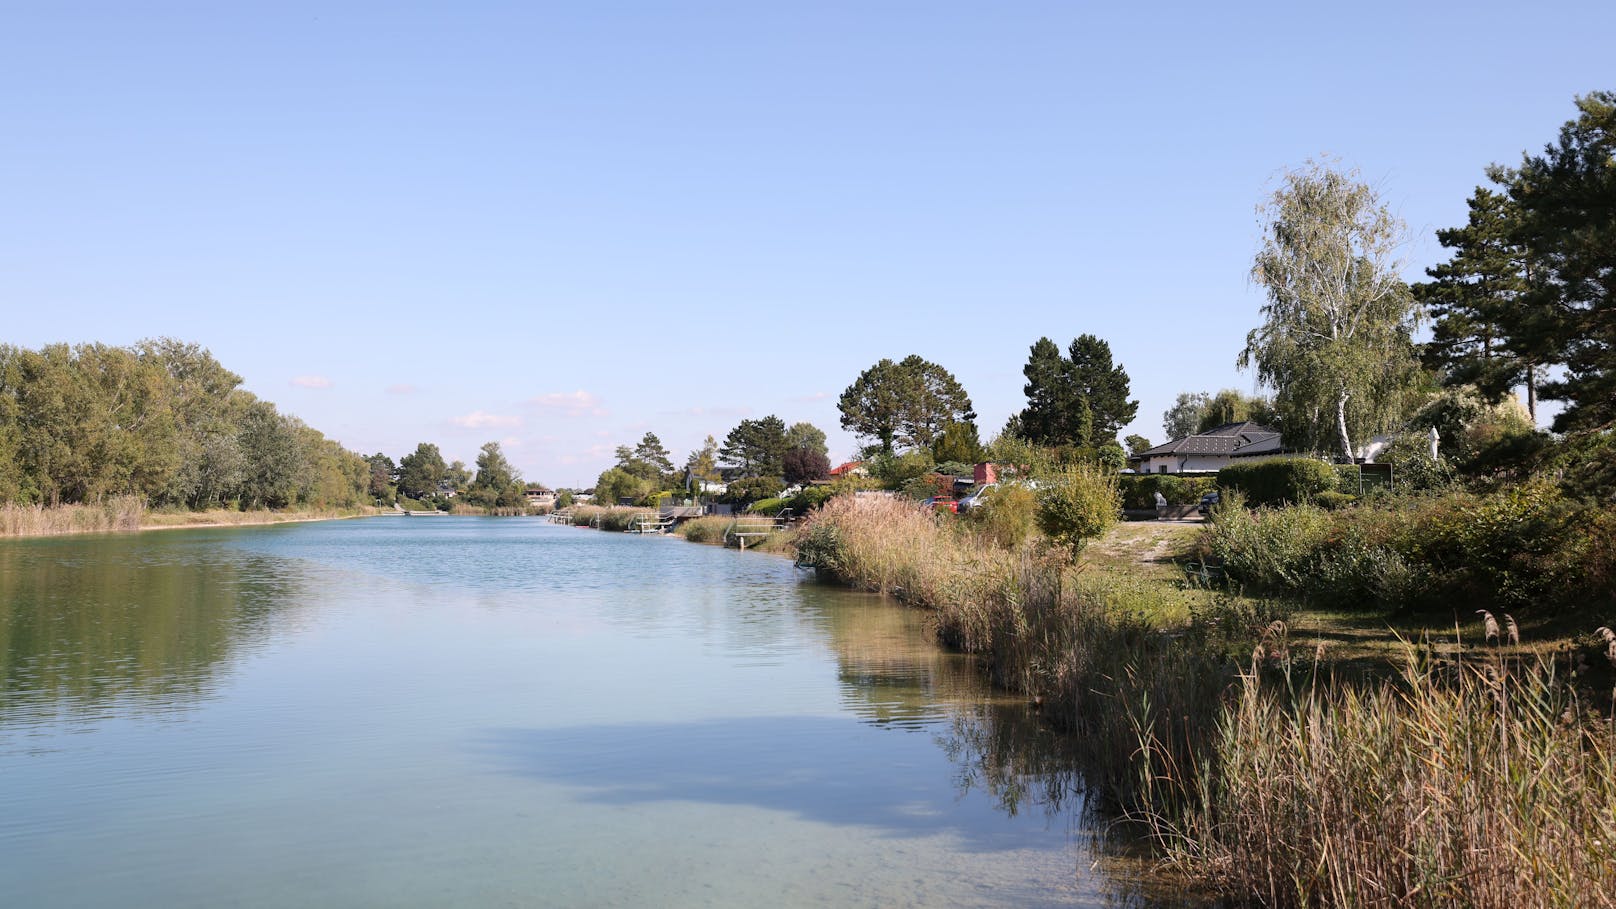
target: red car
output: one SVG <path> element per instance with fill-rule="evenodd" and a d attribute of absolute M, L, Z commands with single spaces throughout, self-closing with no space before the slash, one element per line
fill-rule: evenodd
<path fill-rule="evenodd" d="M 940 509 L 946 510 L 952 513 L 957 513 L 959 508 L 957 500 L 949 496 L 930 497 L 921 503 L 922 510 L 933 511 Z"/>

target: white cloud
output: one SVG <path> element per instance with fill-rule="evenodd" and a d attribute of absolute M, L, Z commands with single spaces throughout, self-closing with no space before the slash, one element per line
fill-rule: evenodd
<path fill-rule="evenodd" d="M 332 383 L 330 379 L 324 376 L 312 375 L 303 375 L 292 378 L 290 384 L 297 387 L 313 389 L 326 389 L 332 387 Z"/>
<path fill-rule="evenodd" d="M 518 416 L 502 415 L 489 413 L 481 410 L 477 410 L 465 415 L 451 418 L 450 423 L 461 428 L 474 429 L 499 428 L 513 428 L 522 425 L 522 418 Z"/>
<path fill-rule="evenodd" d="M 600 417 L 609 414 L 596 395 L 580 389 L 572 392 L 555 392 L 538 395 L 524 402 L 529 406 L 554 414 L 570 417 L 595 416 Z"/>

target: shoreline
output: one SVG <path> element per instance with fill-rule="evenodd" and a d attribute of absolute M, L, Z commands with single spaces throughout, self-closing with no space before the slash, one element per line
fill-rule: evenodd
<path fill-rule="evenodd" d="M 50 508 L 0 508 L 0 541 L 103 534 L 124 534 L 166 530 L 261 526 L 383 516 L 389 513 L 373 506 L 357 512 L 313 511 L 280 512 L 265 510 L 239 512 L 220 510 L 197 512 L 153 512 L 116 503 L 95 506 L 73 505 Z"/>

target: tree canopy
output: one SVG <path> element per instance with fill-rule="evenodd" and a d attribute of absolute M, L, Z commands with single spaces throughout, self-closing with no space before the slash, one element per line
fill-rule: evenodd
<path fill-rule="evenodd" d="M 1255 367 L 1260 381 L 1275 389 L 1275 408 L 1290 446 L 1320 450 L 1332 446 L 1345 461 L 1355 457 L 1354 440 L 1398 424 L 1419 374 L 1411 335 L 1417 312 L 1410 290 L 1398 275 L 1395 256 L 1405 230 L 1372 189 L 1358 180 L 1356 172 L 1341 172 L 1313 161 L 1305 168 L 1288 172 L 1263 209 L 1264 242 L 1252 269 L 1253 278 L 1267 291 L 1263 324 L 1250 332 L 1238 362 L 1241 368 Z"/>
<path fill-rule="evenodd" d="M 1092 447 L 1114 441 L 1122 426 L 1133 420 L 1139 402 L 1129 399 L 1130 380 L 1121 364 L 1114 364 L 1109 343 L 1093 335 L 1083 334 L 1071 342 L 1064 357 L 1055 342 L 1043 337 L 1033 344 L 1024 371 L 1027 381 L 1024 390 L 1029 404 L 1016 417 L 1015 432 L 1038 444 Z"/>
<path fill-rule="evenodd" d="M 783 420 L 776 416 L 772 415 L 756 420 L 744 419 L 728 434 L 719 453 L 722 462 L 738 472 L 742 477 L 781 477 L 784 471 L 783 462 L 786 451 L 787 430 Z"/>
<path fill-rule="evenodd" d="M 840 396 L 841 426 L 860 437 L 871 440 L 879 451 L 890 455 L 896 448 L 929 448 L 949 423 L 975 423 L 975 414 L 968 395 L 954 376 L 942 367 L 914 354 L 897 362 L 884 358 L 862 373 Z"/>

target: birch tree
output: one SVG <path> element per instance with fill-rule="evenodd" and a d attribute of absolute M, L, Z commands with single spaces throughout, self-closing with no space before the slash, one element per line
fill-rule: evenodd
<path fill-rule="evenodd" d="M 1259 381 L 1275 390 L 1275 409 L 1290 446 L 1318 450 L 1334 447 L 1347 462 L 1354 458 L 1355 440 L 1398 423 L 1419 374 L 1411 334 L 1418 311 L 1408 287 L 1399 275 L 1396 255 L 1406 230 L 1370 187 L 1361 182 L 1356 171 L 1340 172 L 1316 161 L 1290 172 L 1260 211 L 1265 241 L 1254 262 L 1252 277 L 1267 291 L 1263 324 L 1250 332 L 1238 362 L 1241 369 L 1256 367 Z"/>

